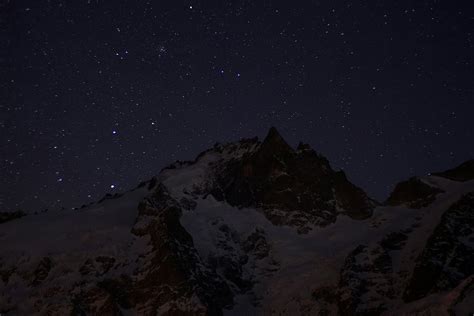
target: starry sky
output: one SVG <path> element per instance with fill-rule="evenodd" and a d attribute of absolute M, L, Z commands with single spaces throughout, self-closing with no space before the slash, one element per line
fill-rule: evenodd
<path fill-rule="evenodd" d="M 245 1 L 133 1 L 79 0 L 75 1 L 1 0 L 0 5 L 1 70 L 0 133 L 0 208 L 9 210 L 19 208 L 27 210 L 78 206 L 97 200 L 105 194 L 127 190 L 158 173 L 161 168 L 176 160 L 190 160 L 215 143 L 256 136 L 263 138 L 270 126 L 275 126 L 292 146 L 303 140 L 328 158 L 334 168 L 345 170 L 350 180 L 367 191 L 373 197 L 383 201 L 397 182 L 411 176 L 447 169 L 473 157 L 474 109 L 474 9 L 471 1 Z"/>

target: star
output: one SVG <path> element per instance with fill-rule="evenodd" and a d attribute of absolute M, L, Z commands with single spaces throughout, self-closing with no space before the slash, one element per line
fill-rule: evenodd
<path fill-rule="evenodd" d="M 0 106 L 0 146 L 2 150 L 0 192 L 6 192 L 5 205 L 13 207 L 25 201 L 25 209 L 39 208 L 35 188 L 47 185 L 40 197 L 46 207 L 57 200 L 57 187 L 66 184 L 62 202 L 67 206 L 81 204 L 94 187 L 125 189 L 135 186 L 137 177 L 154 174 L 177 158 L 192 158 L 215 142 L 229 142 L 244 137 L 263 136 L 267 126 L 274 125 L 296 141 L 305 141 L 335 160 L 353 146 L 347 173 L 354 176 L 354 182 L 382 200 L 387 193 L 383 188 L 395 178 L 453 166 L 453 160 L 472 159 L 472 123 L 468 118 L 473 117 L 471 67 L 472 32 L 469 28 L 469 7 L 461 3 L 447 3 L 445 15 L 433 3 L 421 1 L 415 13 L 408 7 L 406 13 L 388 2 L 369 10 L 360 2 L 303 4 L 296 10 L 280 10 L 276 6 L 258 2 L 246 2 L 203 9 L 197 2 L 173 3 L 159 8 L 151 2 L 125 2 L 118 11 L 97 0 L 88 2 L 95 9 L 73 4 L 63 20 L 65 6 L 36 6 L 34 0 L 24 0 L 9 61 L 16 74 L 6 78 L 4 85 L 15 104 Z M 399 148 L 418 168 L 407 170 L 407 161 L 393 158 L 392 148 Z M 424 160 L 423 144 L 429 144 L 433 155 L 443 157 L 424 164 L 415 162 Z M 87 16 L 87 28 L 98 30 L 100 36 L 91 36 L 85 31 L 82 16 Z M 70 35 L 70 41 L 51 31 L 53 26 Z M 364 162 L 363 152 L 370 156 L 369 163 Z M 451 50 L 439 44 L 449 42 Z M 380 49 L 374 49 L 374 43 L 381 43 Z M 52 19 L 38 19 L 48 15 Z"/>

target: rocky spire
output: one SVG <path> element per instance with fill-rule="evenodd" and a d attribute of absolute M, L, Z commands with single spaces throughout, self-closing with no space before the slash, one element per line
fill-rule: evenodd
<path fill-rule="evenodd" d="M 292 147 L 286 142 L 280 134 L 275 127 L 271 127 L 267 135 L 261 145 L 260 152 L 265 153 L 293 153 L 294 151 Z"/>

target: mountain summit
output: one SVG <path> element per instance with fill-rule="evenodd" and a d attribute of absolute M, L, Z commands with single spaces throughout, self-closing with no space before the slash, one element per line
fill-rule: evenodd
<path fill-rule="evenodd" d="M 279 153 L 288 152 L 293 152 L 293 149 L 287 143 L 280 134 L 275 127 L 271 127 L 261 146 L 260 151 L 263 152 L 272 152 L 276 153 L 281 152 Z"/>
<path fill-rule="evenodd" d="M 218 144 L 198 155 L 194 161 L 177 162 L 163 169 L 156 177 L 121 195 L 109 196 L 82 209 L 16 216 L 6 216 L 0 227 L 0 313 L 8 315 L 42 314 L 55 315 L 224 315 L 378 315 L 386 312 L 397 315 L 418 313 L 463 315 L 472 312 L 474 304 L 474 246 L 473 242 L 474 212 L 474 179 L 470 162 L 454 169 L 424 177 L 411 178 L 397 185 L 388 200 L 382 206 L 370 199 L 364 191 L 351 183 L 343 172 L 333 170 L 328 160 L 302 142 L 295 149 L 272 127 L 263 141 L 253 138 L 225 144 Z"/>
<path fill-rule="evenodd" d="M 210 192 L 219 192 L 215 197 L 237 207 L 256 207 L 261 209 L 268 219 L 276 225 L 283 225 L 296 226 L 299 232 L 308 232 L 312 226 L 324 226 L 334 222 L 339 214 L 345 214 L 351 217 L 362 219 L 370 216 L 375 204 L 362 190 L 349 182 L 342 171 L 336 172 L 332 169 L 327 159 L 317 153 L 308 146 L 303 150 L 295 150 L 289 146 L 273 126 L 262 143 L 255 141 L 254 146 L 239 158 L 213 168 L 209 168 L 208 177 L 212 179 L 213 187 Z"/>

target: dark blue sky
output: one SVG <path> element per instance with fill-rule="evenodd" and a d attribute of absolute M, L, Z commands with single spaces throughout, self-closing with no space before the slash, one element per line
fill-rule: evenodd
<path fill-rule="evenodd" d="M 470 2 L 434 1 L 317 1 L 293 3 L 286 1 L 168 1 L 167 5 L 158 1 L 4 1 L 0 3 L 2 29 L 1 86 L 2 96 L 0 106 L 1 202 L 4 209 L 24 208 L 30 210 L 63 206 L 77 206 L 97 199 L 106 193 L 126 190 L 158 173 L 161 168 L 177 159 L 191 159 L 215 143 L 256 136 L 263 137 L 270 126 L 276 126 L 289 143 L 306 142 L 329 159 L 334 168 L 343 168 L 351 180 L 377 199 L 384 199 L 395 183 L 412 175 L 446 169 L 473 157 L 474 78 L 473 55 L 474 10 Z"/>

